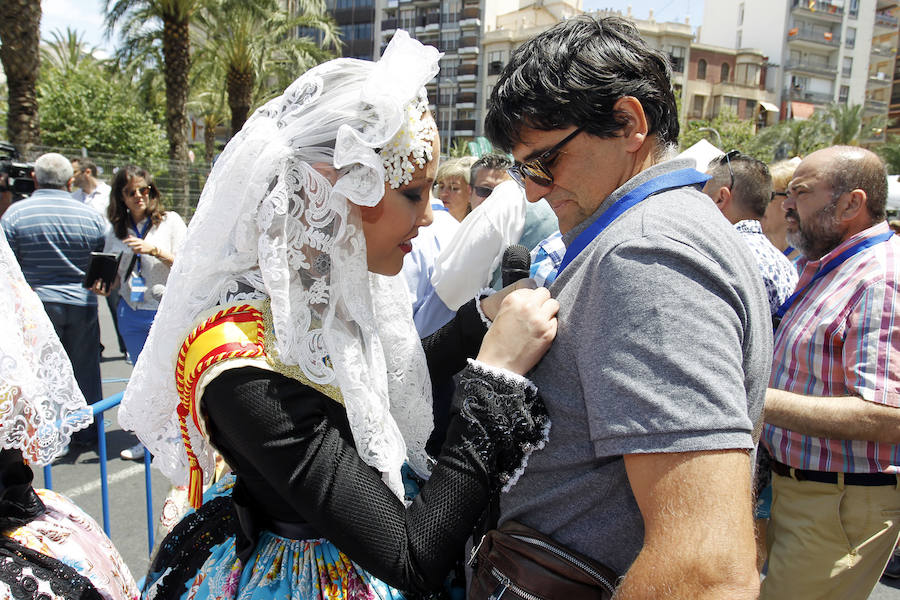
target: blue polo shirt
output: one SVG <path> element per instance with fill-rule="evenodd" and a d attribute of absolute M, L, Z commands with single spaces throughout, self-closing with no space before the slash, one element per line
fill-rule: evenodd
<path fill-rule="evenodd" d="M 90 260 L 90 252 L 103 250 L 107 223 L 102 215 L 88 206 L 73 199 L 66 190 L 38 189 L 27 199 L 12 204 L 3 215 L 0 224 L 28 282 L 42 301 L 79 305 L 97 305 L 96 295 L 81 285 Z"/>

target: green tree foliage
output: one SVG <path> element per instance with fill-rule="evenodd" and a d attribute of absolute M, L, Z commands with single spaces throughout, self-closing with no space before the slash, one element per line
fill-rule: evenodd
<path fill-rule="evenodd" d="M 748 152 L 755 134 L 753 120 L 742 120 L 731 110 L 726 108 L 721 110 L 718 116 L 711 119 L 705 119 L 690 121 L 681 133 L 680 140 L 680 148 L 686 149 L 702 139 L 707 139 L 715 145 L 719 146 L 719 140 L 710 129 L 718 132 L 721 137 L 721 150 L 726 151 L 733 149 L 737 149 L 743 152 Z"/>
<path fill-rule="evenodd" d="M 93 152 L 108 152 L 126 155 L 139 162 L 165 157 L 166 143 L 163 128 L 151 118 L 139 103 L 134 85 L 130 80 L 109 69 L 104 62 L 93 57 L 76 32 L 70 30 L 64 35 L 55 32 L 44 48 L 44 60 L 38 84 L 38 94 L 41 110 L 41 136 L 45 144 L 72 147 L 84 147 Z"/>
<path fill-rule="evenodd" d="M 881 157 L 885 163 L 888 173 L 892 174 L 896 174 L 900 173 L 900 137 L 891 134 L 886 142 L 876 147 L 875 150 Z"/>
<path fill-rule="evenodd" d="M 252 109 L 280 93 L 298 76 L 311 67 L 336 56 L 340 44 L 337 25 L 328 14 L 324 0 L 305 0 L 295 3 L 296 15 L 286 13 L 275 0 L 220 0 L 197 15 L 197 26 L 203 29 L 204 39 L 195 56 L 195 72 L 206 80 L 221 77 L 219 84 L 224 85 L 231 117 L 232 135 L 242 127 Z M 298 31 L 319 32 L 321 43 L 306 35 L 297 37 L 291 34 Z"/>

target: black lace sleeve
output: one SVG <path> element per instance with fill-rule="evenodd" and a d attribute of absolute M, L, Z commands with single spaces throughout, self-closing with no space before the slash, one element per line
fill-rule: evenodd
<path fill-rule="evenodd" d="M 505 406 L 508 402 L 496 398 L 523 398 L 529 393 L 520 385 L 481 373 L 472 376 L 471 367 L 463 372 L 460 388 L 467 396 L 460 401 L 462 417 L 455 418 L 431 478 L 408 508 L 382 483 L 380 475 L 363 462 L 354 448 L 343 406 L 298 382 L 270 372 L 252 368 L 235 369 L 217 377 L 206 389 L 202 402 L 208 418 L 210 439 L 244 482 L 258 504 L 273 512 L 273 519 L 292 520 L 283 511 L 290 509 L 372 574 L 398 589 L 424 591 L 438 589 L 487 503 L 489 490 L 497 486 L 497 461 L 509 453 L 485 438 L 503 430 L 504 426 L 477 424 L 480 405 Z M 466 385 L 468 377 L 478 381 L 479 385 Z"/>

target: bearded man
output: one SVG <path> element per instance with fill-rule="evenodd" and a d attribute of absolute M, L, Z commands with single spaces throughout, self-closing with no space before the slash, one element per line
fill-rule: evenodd
<path fill-rule="evenodd" d="M 803 253 L 802 270 L 796 291 L 779 310 L 770 387 L 766 395 L 763 442 L 773 457 L 773 502 L 767 540 L 769 567 L 760 598 L 869 598 L 900 534 L 900 487 L 896 473 L 900 460 L 900 337 L 897 318 L 900 307 L 900 244 L 885 222 L 887 183 L 884 165 L 874 153 L 860 148 L 835 146 L 812 153 L 798 165 L 784 199 L 788 242 Z"/>

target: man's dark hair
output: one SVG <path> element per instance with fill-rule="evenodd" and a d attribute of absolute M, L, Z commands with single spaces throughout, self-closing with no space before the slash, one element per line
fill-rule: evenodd
<path fill-rule="evenodd" d="M 82 171 L 89 169 L 91 170 L 91 176 L 98 179 L 98 171 L 97 167 L 95 163 L 92 159 L 88 158 L 77 157 L 72 159 L 72 163 L 77 162 L 79 170 Z"/>
<path fill-rule="evenodd" d="M 646 45 L 632 22 L 618 17 L 598 18 L 583 15 L 565 21 L 547 30 L 520 47 L 503 70 L 489 100 L 485 128 L 486 135 L 497 147 L 509 152 L 520 140 L 521 126 L 542 130 L 562 129 L 571 126 L 584 126 L 587 132 L 601 138 L 617 137 L 627 123 L 621 114 L 613 110 L 613 105 L 622 97 L 631 96 L 640 101 L 648 121 L 649 134 L 655 134 L 661 147 L 676 142 L 679 134 L 679 121 L 671 81 L 671 67 L 667 55 Z"/>
<path fill-rule="evenodd" d="M 833 198 L 837 199 L 842 194 L 857 189 L 865 190 L 867 197 L 867 208 L 873 223 L 880 222 L 886 219 L 886 204 L 888 192 L 887 174 L 884 163 L 876 154 L 857 147 L 838 147 L 841 151 L 836 154 L 831 171 L 831 183 Z"/>
<path fill-rule="evenodd" d="M 709 163 L 707 172 L 712 178 L 715 185 L 729 187 L 733 199 L 740 208 L 752 214 L 757 218 L 763 217 L 768 204 L 772 199 L 773 184 L 769 169 L 765 163 L 749 155 L 738 153 L 729 156 L 730 160 L 731 172 L 724 157 L 717 157 Z M 731 174 L 732 170 L 734 174 L 734 184 L 731 188 Z"/>
<path fill-rule="evenodd" d="M 482 169 L 505 171 L 514 164 L 507 156 L 499 154 L 486 154 L 478 159 L 472 166 L 470 170 L 470 182 L 473 186 L 478 172 Z"/>

